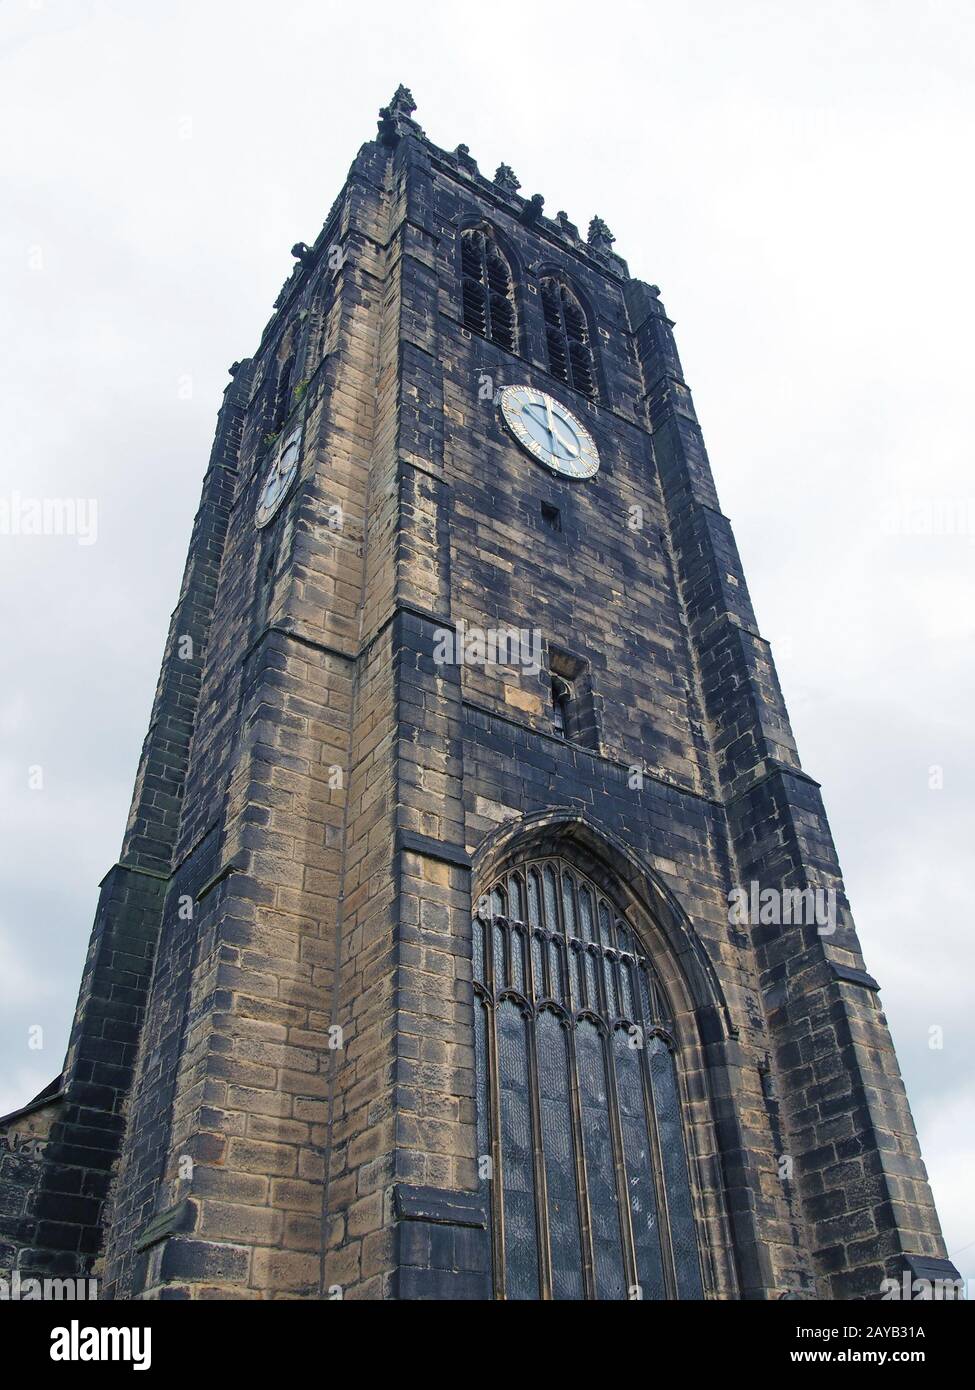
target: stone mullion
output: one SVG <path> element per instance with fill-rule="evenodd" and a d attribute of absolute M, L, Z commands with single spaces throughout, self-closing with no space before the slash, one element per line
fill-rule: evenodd
<path fill-rule="evenodd" d="M 646 1022 L 640 1049 L 640 1071 L 646 1124 L 651 1155 L 652 1175 L 657 1204 L 658 1237 L 667 1296 L 671 1299 L 677 1299 L 676 1269 L 674 1257 L 667 1192 L 652 1085 L 646 1054 L 646 1045 L 652 1025 Z M 696 1183 L 692 1183 L 692 1193 L 696 1204 Z"/>

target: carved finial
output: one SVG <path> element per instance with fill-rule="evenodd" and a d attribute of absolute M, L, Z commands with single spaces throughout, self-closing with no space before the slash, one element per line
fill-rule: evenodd
<path fill-rule="evenodd" d="M 471 156 L 469 147 L 462 143 L 457 146 L 454 152 L 455 157 L 462 166 L 470 172 L 477 172 L 477 161 Z"/>
<path fill-rule="evenodd" d="M 409 89 L 401 84 L 397 89 L 389 105 L 380 110 L 378 126 L 381 139 L 387 143 L 393 143 L 410 128 L 419 129 L 412 120 L 412 114 L 416 109 L 416 104 Z"/>
<path fill-rule="evenodd" d="M 567 213 L 563 210 L 559 210 L 556 215 L 556 221 L 562 232 L 574 240 L 579 240 L 578 228 L 568 217 Z"/>
<path fill-rule="evenodd" d="M 526 225 L 530 226 L 537 222 L 542 213 L 544 202 L 544 196 L 536 193 L 527 201 L 521 211 L 520 221 Z"/>
<path fill-rule="evenodd" d="M 494 176 L 494 183 L 503 191 L 509 193 L 516 193 L 521 185 L 512 168 L 505 163 L 501 163 L 498 167 Z"/>
<path fill-rule="evenodd" d="M 608 226 L 601 217 L 596 216 L 591 219 L 588 230 L 588 245 L 598 251 L 610 251 L 615 239 Z"/>
<path fill-rule="evenodd" d="M 388 108 L 390 115 L 411 117 L 416 108 L 416 104 L 409 89 L 401 83 L 397 88 Z"/>

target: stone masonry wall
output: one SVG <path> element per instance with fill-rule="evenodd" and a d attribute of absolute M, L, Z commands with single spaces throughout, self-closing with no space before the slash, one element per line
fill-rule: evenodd
<path fill-rule="evenodd" d="M 816 783 L 801 769 L 767 644 L 761 639 L 658 291 L 631 278 L 604 238 L 585 243 L 563 213 L 549 221 L 504 182 L 489 182 L 463 147 L 451 155 L 429 144 L 399 97 L 358 156 L 313 248 L 302 245 L 259 347 L 229 387 L 140 769 L 122 859 L 104 886 L 65 1077 L 35 1189 L 9 1196 L 23 1269 L 97 1269 L 109 1298 L 490 1298 L 489 1192 L 479 1179 L 471 960 L 471 908 L 502 857 L 539 842 L 602 861 L 656 912 L 686 1041 L 681 1080 L 709 1297 L 870 1296 L 906 1260 L 945 1254 L 875 984 L 864 968 Z M 585 419 L 599 446 L 601 469 L 586 485 L 556 479 L 521 451 L 499 419 L 497 392 L 519 382 L 552 392 Z M 512 265 L 519 330 L 515 353 L 482 340 L 463 325 L 459 264 L 461 230 L 488 222 Z M 550 273 L 569 279 L 587 313 L 597 361 L 598 402 L 575 395 L 549 373 L 539 283 Z M 835 935 L 732 923 L 728 893 L 754 879 L 764 887 L 834 887 L 841 910 Z M 537 632 L 540 667 L 444 665 L 433 657 L 439 635 L 461 622 Z M 552 730 L 549 664 L 554 654 L 584 670 L 589 702 L 584 740 L 563 739 Z M 257 531 L 253 511 L 281 438 L 302 428 L 300 476 L 273 522 Z"/>

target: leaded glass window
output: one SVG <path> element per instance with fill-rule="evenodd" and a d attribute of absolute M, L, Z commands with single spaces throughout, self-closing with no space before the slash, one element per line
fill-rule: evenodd
<path fill-rule="evenodd" d="M 701 1299 L 703 1288 L 676 1052 L 665 992 L 639 936 L 609 895 L 565 860 L 547 857 L 515 865 L 489 887 L 474 923 L 475 1039 L 478 1092 L 478 1143 L 491 1194 L 495 1294 L 506 1299 Z"/>

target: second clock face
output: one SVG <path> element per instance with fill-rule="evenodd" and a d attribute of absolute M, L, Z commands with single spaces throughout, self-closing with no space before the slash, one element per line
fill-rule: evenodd
<path fill-rule="evenodd" d="M 598 450 L 590 432 L 566 407 L 546 393 L 526 385 L 506 386 L 500 394 L 500 405 L 504 419 L 516 439 L 536 459 L 557 474 L 572 479 L 589 479 L 599 468 Z"/>
<path fill-rule="evenodd" d="M 297 473 L 300 454 L 301 430 L 299 426 L 280 442 L 278 450 L 268 469 L 258 500 L 255 516 L 255 524 L 259 529 L 268 524 L 277 512 L 289 490 Z"/>

